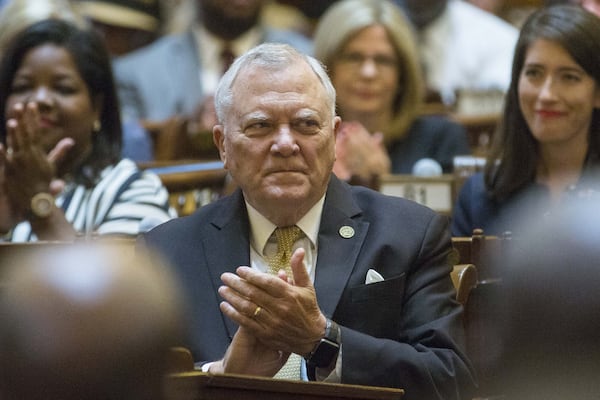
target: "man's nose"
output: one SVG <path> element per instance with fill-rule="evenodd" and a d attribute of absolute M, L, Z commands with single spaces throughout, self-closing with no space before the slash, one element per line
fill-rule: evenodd
<path fill-rule="evenodd" d="M 274 150 L 284 155 L 292 154 L 298 151 L 299 147 L 297 143 L 293 132 L 288 124 L 282 124 L 278 127 L 274 144 Z"/>

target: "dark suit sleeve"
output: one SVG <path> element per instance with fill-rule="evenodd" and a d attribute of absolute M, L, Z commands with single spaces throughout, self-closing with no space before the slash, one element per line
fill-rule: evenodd
<path fill-rule="evenodd" d="M 464 333 L 462 323 L 462 309 L 454 299 L 455 293 L 449 274 L 452 266 L 447 262 L 451 244 L 447 218 L 435 214 L 429 221 L 422 237 L 417 238 L 414 243 L 421 243 L 408 271 L 392 279 L 364 286 L 351 295 L 356 312 L 356 302 L 370 302 L 371 315 L 385 315 L 385 320 L 371 320 L 375 325 L 357 329 L 354 323 L 342 324 L 342 382 L 347 383 L 405 388 L 405 399 L 452 399 L 467 398 L 474 387 L 474 382 L 469 363 L 464 354 Z M 406 263 L 399 257 L 398 264 Z M 370 295 L 366 294 L 367 289 L 374 292 Z"/>
<path fill-rule="evenodd" d="M 457 123 L 447 118 L 440 117 L 440 126 L 442 134 L 439 137 L 438 146 L 436 150 L 436 159 L 439 160 L 443 168 L 444 173 L 452 173 L 453 169 L 453 160 L 455 156 L 462 155 L 467 155 L 471 154 L 471 149 L 468 140 L 467 133 L 464 127 Z"/>

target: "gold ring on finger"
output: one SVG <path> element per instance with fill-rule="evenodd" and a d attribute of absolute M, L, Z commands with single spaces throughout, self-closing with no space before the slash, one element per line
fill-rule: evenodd
<path fill-rule="evenodd" d="M 262 309 L 260 306 L 257 306 L 253 314 L 253 318 L 257 318 L 260 313 L 261 313 Z"/>

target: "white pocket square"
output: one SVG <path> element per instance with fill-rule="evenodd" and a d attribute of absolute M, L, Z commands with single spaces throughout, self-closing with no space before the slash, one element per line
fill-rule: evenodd
<path fill-rule="evenodd" d="M 366 276 L 365 284 L 369 284 L 384 281 L 384 280 L 383 276 L 373 269 L 369 269 Z"/>

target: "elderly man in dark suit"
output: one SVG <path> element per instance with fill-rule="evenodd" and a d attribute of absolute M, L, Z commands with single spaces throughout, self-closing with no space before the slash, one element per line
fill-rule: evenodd
<path fill-rule="evenodd" d="M 347 185 L 331 174 L 335 153 L 335 135 L 341 120 L 335 113 L 335 92 L 325 71 L 316 60 L 281 44 L 262 44 L 238 59 L 224 76 L 216 92 L 216 107 L 219 123 L 212 132 L 224 164 L 240 188 L 234 194 L 206 206 L 190 217 L 175 219 L 145 234 L 145 243 L 163 253 L 174 266 L 184 286 L 193 327 L 191 347 L 196 359 L 210 372 L 230 372 L 272 376 L 282 366 L 287 371 L 291 360 L 300 358 L 300 377 L 305 371 L 310 379 L 356 384 L 405 388 L 407 399 L 456 399 L 467 396 L 474 382 L 463 351 L 461 309 L 455 300 L 448 259 L 451 245 L 447 219 L 422 206 L 400 198 L 387 197 L 369 189 Z M 282 239 L 289 230 L 299 233 L 286 244 Z"/>

